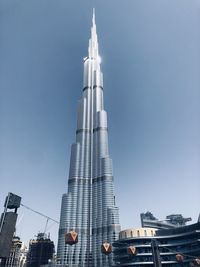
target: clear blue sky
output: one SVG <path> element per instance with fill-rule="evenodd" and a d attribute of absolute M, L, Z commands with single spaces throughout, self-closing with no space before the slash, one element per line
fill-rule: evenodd
<path fill-rule="evenodd" d="M 200 209 L 200 103 L 200 30 L 200 0 L 104 0 L 98 1 L 78 0 L 0 0 L 0 210 L 3 210 L 4 199 L 9 191 L 21 195 L 23 203 L 58 220 L 62 194 L 67 191 L 67 185 L 70 151 L 70 145 L 75 139 L 77 101 L 81 97 L 82 85 L 83 57 L 87 55 L 87 49 L 91 23 L 92 7 L 96 7 L 96 19 L 104 77 L 104 87 L 105 107 L 108 113 L 110 151 L 114 168 L 116 201 L 119 206 L 122 228 L 135 227 L 140 226 L 139 213 L 149 210 L 157 217 L 162 218 L 171 213 L 181 213 L 185 216 L 191 216 L 196 222 Z M 45 227 L 45 219 L 20 207 L 20 220 L 17 227 L 17 234 L 26 242 Z M 53 240 L 57 242 L 57 225 L 49 223 L 49 227 Z"/>

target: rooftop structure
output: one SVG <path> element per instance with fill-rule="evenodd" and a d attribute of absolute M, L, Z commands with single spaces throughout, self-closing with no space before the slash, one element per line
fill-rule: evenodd
<path fill-rule="evenodd" d="M 147 227 L 159 229 L 171 229 L 173 228 L 185 226 L 187 222 L 191 221 L 193 219 L 189 218 L 191 217 L 185 218 L 180 214 L 174 214 L 166 216 L 167 217 L 163 220 L 158 220 L 152 213 L 148 211 L 148 212 L 140 214 L 141 219 L 141 223 L 142 227 Z"/>

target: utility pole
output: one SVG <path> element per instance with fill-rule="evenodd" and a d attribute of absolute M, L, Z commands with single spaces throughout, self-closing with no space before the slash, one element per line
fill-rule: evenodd
<path fill-rule="evenodd" d="M 153 259 L 154 267 L 162 267 L 161 261 L 160 254 L 157 241 L 156 239 L 152 239 L 151 243 L 152 251 L 152 255 Z"/>

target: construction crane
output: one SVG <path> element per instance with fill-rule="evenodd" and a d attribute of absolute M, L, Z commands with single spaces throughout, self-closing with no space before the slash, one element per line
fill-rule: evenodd
<path fill-rule="evenodd" d="M 50 220 L 58 224 L 59 224 L 59 222 L 52 218 L 46 215 L 31 208 L 21 203 L 21 206 L 39 215 L 44 217 L 45 219 L 46 217 L 46 222 L 44 230 L 44 235 L 46 233 L 47 229 L 48 223 Z"/>

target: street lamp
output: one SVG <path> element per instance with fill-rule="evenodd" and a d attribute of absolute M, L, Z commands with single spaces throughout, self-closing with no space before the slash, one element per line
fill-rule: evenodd
<path fill-rule="evenodd" d="M 78 243 L 78 233 L 75 232 L 75 231 L 71 231 L 65 234 L 65 243 L 69 245 L 70 245 L 69 257 L 69 261 L 70 267 L 72 267 L 72 245 L 76 245 L 74 244 Z"/>

